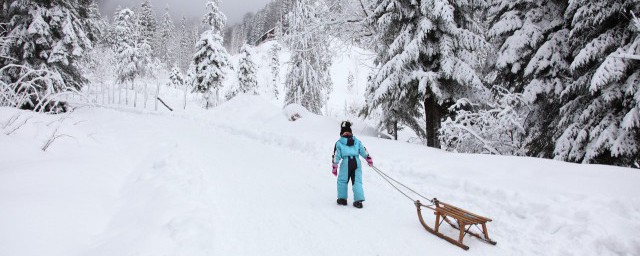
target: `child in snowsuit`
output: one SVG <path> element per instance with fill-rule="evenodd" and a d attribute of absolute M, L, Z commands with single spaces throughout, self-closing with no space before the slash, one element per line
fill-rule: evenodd
<path fill-rule="evenodd" d="M 365 199 L 362 184 L 362 166 L 358 156 L 365 158 L 369 166 L 373 166 L 373 161 L 361 142 L 353 136 L 350 122 L 345 121 L 341 125 L 340 138 L 336 143 L 334 148 L 332 172 L 334 176 L 338 176 L 337 183 L 337 188 L 338 196 L 337 203 L 341 205 L 347 205 L 348 191 L 348 181 L 351 180 L 354 197 L 354 201 L 353 206 L 359 208 L 363 207 L 362 203 Z M 340 163 L 340 173 L 337 172 Z"/>

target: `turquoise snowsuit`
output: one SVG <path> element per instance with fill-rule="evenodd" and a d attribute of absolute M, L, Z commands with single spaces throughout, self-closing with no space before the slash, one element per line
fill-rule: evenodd
<path fill-rule="evenodd" d="M 348 137 L 341 137 L 336 143 L 334 148 L 333 163 L 336 164 L 340 164 L 340 168 L 337 181 L 337 187 L 338 199 L 348 199 L 348 182 L 351 178 L 354 197 L 354 201 L 363 201 L 365 200 L 362 182 L 362 165 L 358 156 L 361 156 L 366 159 L 369 155 L 365 148 L 360 141 L 353 136 Z"/>

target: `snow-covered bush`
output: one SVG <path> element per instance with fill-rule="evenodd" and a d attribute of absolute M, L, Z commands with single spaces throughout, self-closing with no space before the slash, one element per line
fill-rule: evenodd
<path fill-rule="evenodd" d="M 305 117 L 311 115 L 311 112 L 301 105 L 299 104 L 293 103 L 284 107 L 283 112 L 287 117 L 289 121 L 297 121 L 297 120 Z"/>
<path fill-rule="evenodd" d="M 238 66 L 237 72 L 238 82 L 238 86 L 229 92 L 230 93 L 226 96 L 227 100 L 232 98 L 239 94 L 247 94 L 258 95 L 258 84 L 256 74 L 256 65 L 252 57 L 251 48 L 249 45 L 245 44 L 241 50 L 241 55 Z"/>
<path fill-rule="evenodd" d="M 466 99 L 461 99 L 449 108 L 454 114 L 454 118 L 448 118 L 442 125 L 440 131 L 440 138 L 443 149 L 451 151 L 470 153 L 484 153 L 506 155 L 525 155 L 525 149 L 521 146 L 525 133 L 524 123 L 526 112 L 526 104 L 521 94 L 511 93 L 502 87 L 495 87 L 495 102 L 483 106 L 474 104 Z"/>
<path fill-rule="evenodd" d="M 65 102 L 60 101 L 60 97 L 64 94 L 77 90 L 67 87 L 59 73 L 48 70 L 46 66 L 42 65 L 40 69 L 33 69 L 28 66 L 23 66 L 12 64 L 0 68 L 0 77 L 5 78 L 8 71 L 13 73 L 17 71 L 19 75 L 17 81 L 13 82 L 4 79 L 0 79 L 0 106 L 6 106 L 32 110 L 39 112 L 59 113 L 66 112 L 69 108 Z M 59 88 L 66 88 L 61 92 Z"/>
<path fill-rule="evenodd" d="M 183 88 L 184 85 L 185 87 L 185 79 L 182 74 L 180 70 L 177 66 L 174 66 L 171 70 L 169 76 L 169 81 L 168 86 L 175 88 Z"/>

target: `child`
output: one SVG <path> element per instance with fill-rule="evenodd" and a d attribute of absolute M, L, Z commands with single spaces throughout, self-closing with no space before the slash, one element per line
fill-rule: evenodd
<path fill-rule="evenodd" d="M 351 180 L 354 197 L 354 201 L 353 206 L 357 208 L 363 208 L 362 202 L 365 200 L 362 184 L 362 168 L 360 160 L 358 156 L 365 158 L 369 166 L 373 167 L 373 161 L 361 142 L 353 136 L 350 122 L 346 121 L 341 123 L 340 139 L 336 142 L 332 159 L 333 163 L 333 168 L 332 172 L 334 176 L 338 176 L 337 185 L 338 198 L 337 203 L 341 205 L 347 205 L 348 189 L 348 181 Z M 339 176 L 337 169 L 341 162 Z"/>

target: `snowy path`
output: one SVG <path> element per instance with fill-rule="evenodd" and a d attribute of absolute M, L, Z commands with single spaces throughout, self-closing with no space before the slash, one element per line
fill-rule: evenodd
<path fill-rule="evenodd" d="M 335 204 L 335 180 L 327 170 L 326 157 L 317 157 L 255 140 L 187 119 L 177 125 L 174 118 L 158 117 L 141 117 L 150 121 L 145 122 L 136 117 L 126 135 L 117 126 L 104 128 L 113 132 L 113 137 L 128 140 L 113 143 L 119 145 L 135 145 L 125 150 L 125 162 L 131 162 L 132 170 L 122 191 L 121 206 L 100 240 L 107 241 L 85 255 L 122 255 L 133 250 L 150 255 L 164 254 L 173 255 L 374 255 L 411 255 L 432 248 L 423 239 L 426 234 L 417 225 L 413 207 L 401 208 L 389 207 L 397 204 L 366 205 L 365 211 L 349 207 L 340 207 Z M 386 195 L 389 190 L 377 191 L 370 190 L 369 197 L 395 199 Z M 394 221 L 399 216 L 408 217 L 399 228 Z M 455 252 L 459 249 L 443 245 L 445 251 Z M 121 120 L 128 117 L 113 112 Z M 408 240 L 407 232 L 415 237 Z M 162 212 L 163 214 L 147 214 L 150 212 Z"/>
<path fill-rule="evenodd" d="M 640 255 L 640 240 L 635 235 L 640 228 L 640 173 L 634 170 L 610 167 L 576 165 L 537 159 L 451 154 L 418 146 L 368 137 L 361 137 L 381 169 L 427 194 L 493 218 L 488 228 L 499 246 L 489 246 L 473 238 L 465 238 L 470 250 L 465 252 L 426 232 L 418 222 L 413 205 L 368 169 L 364 173 L 366 200 L 364 210 L 335 205 L 335 178 L 329 173 L 332 143 L 336 138 L 336 121 L 318 117 L 309 117 L 294 123 L 288 122 L 279 109 L 249 97 L 214 111 L 195 114 L 154 114 L 108 109 L 81 109 L 73 117 L 87 122 L 63 127 L 76 138 L 58 141 L 46 154 L 37 150 L 42 138 L 47 136 L 44 121 L 14 135 L 0 137 L 0 145 L 15 145 L 15 149 L 0 152 L 5 158 L 0 161 L 0 210 L 0 248 L 1 255 L 432 255 Z M 10 110 L 0 111 L 0 121 L 6 120 Z"/>

